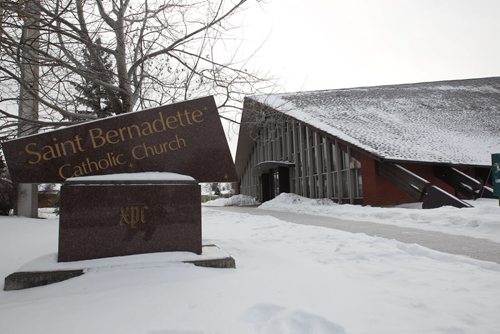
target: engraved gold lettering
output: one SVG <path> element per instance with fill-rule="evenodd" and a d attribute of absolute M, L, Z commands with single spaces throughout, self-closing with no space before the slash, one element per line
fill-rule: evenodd
<path fill-rule="evenodd" d="M 154 131 L 154 132 L 158 133 L 163 132 L 167 130 L 165 126 L 166 126 L 166 122 L 165 121 L 162 113 L 157 113 L 159 114 L 159 118 L 155 119 L 152 123 L 152 127 Z"/>
<path fill-rule="evenodd" d="M 201 123 L 203 120 L 203 112 L 200 110 L 194 110 L 191 115 L 192 119 L 195 123 Z"/>
<path fill-rule="evenodd" d="M 85 169 L 78 165 L 73 167 L 73 174 L 70 176 L 75 177 L 77 177 L 86 175 L 85 170 Z"/>
<path fill-rule="evenodd" d="M 178 135 L 175 135 L 175 139 L 160 144 L 150 145 L 143 144 L 134 146 L 131 151 L 131 156 L 136 160 L 141 160 L 155 156 L 178 150 L 187 146 L 186 140 Z"/>
<path fill-rule="evenodd" d="M 143 122 L 139 124 L 132 124 L 125 127 L 105 131 L 100 128 L 91 128 L 88 132 L 93 149 L 98 148 L 108 144 L 112 145 L 138 138 L 149 136 L 166 131 L 188 126 L 203 122 L 203 110 L 195 110 L 191 111 L 185 110 L 176 112 L 175 115 L 166 116 L 159 111 L 155 120 Z M 74 151 L 81 150 L 81 139 L 77 136 L 73 142 L 66 142 L 61 146 L 56 148 L 66 150 L 66 146 Z M 133 150 L 140 159 L 145 154 L 141 154 L 137 151 L 141 149 L 136 145 Z M 144 146 L 142 151 L 148 151 Z M 48 152 L 45 154 L 49 155 L 52 153 Z"/>
<path fill-rule="evenodd" d="M 127 127 L 128 135 L 128 139 L 132 139 L 136 137 L 132 134 L 132 133 L 131 129 L 135 129 L 135 131 L 137 135 L 137 137 L 141 137 L 142 136 L 141 131 L 139 126 L 135 124 L 134 124 Z M 125 140 L 125 139 L 126 138 L 122 139 Z"/>
<path fill-rule="evenodd" d="M 187 146 L 186 143 L 186 141 L 182 138 L 178 137 L 178 135 L 175 136 L 176 139 L 169 142 L 168 141 L 168 146 L 171 151 L 174 151 Z"/>
<path fill-rule="evenodd" d="M 180 125 L 180 126 L 184 127 L 185 125 L 182 119 L 182 115 L 181 112 L 177 112 L 176 115 L 176 117 Z"/>
<path fill-rule="evenodd" d="M 113 167 L 126 164 L 127 162 L 124 154 L 118 154 L 116 155 L 112 152 L 108 152 L 105 158 L 97 160 L 91 160 L 88 158 L 74 166 L 67 164 L 62 165 L 58 170 L 58 175 L 63 179 L 71 177 L 83 176 L 91 174 Z"/>
<path fill-rule="evenodd" d="M 69 168 L 67 167 L 71 167 L 71 165 L 69 164 L 65 164 L 63 165 L 59 168 L 58 173 L 61 178 L 61 179 L 65 180 L 67 178 L 71 176 L 72 175 L 67 175 L 65 174 L 64 169 Z"/>
<path fill-rule="evenodd" d="M 35 143 L 30 143 L 25 146 L 25 152 L 30 155 L 33 155 L 37 158 L 33 160 L 28 160 L 28 163 L 31 164 L 36 164 L 40 162 L 42 158 L 41 154 L 38 152 L 33 150 L 32 148 L 36 147 L 38 145 Z"/>
<path fill-rule="evenodd" d="M 153 130 L 152 124 L 149 122 L 144 122 L 141 124 L 142 128 L 141 132 L 142 136 L 148 136 L 155 133 Z"/>
<path fill-rule="evenodd" d="M 174 116 L 168 116 L 165 121 L 166 126 L 170 129 L 174 129 L 178 128 L 178 119 Z"/>
<path fill-rule="evenodd" d="M 127 225 L 131 228 L 137 228 L 136 224 L 145 224 L 146 222 L 145 215 L 145 211 L 148 207 L 144 205 L 141 204 L 137 205 L 128 205 L 120 208 L 120 220 L 119 225 Z"/>
<path fill-rule="evenodd" d="M 126 163 L 126 161 L 122 160 L 124 156 L 124 154 L 118 154 L 115 159 L 116 163 L 116 165 L 122 165 Z"/>
<path fill-rule="evenodd" d="M 85 151 L 82 146 L 81 143 L 82 138 L 78 135 L 76 135 L 75 138 L 75 142 L 78 148 L 79 153 L 80 152 L 84 152 Z"/>
<path fill-rule="evenodd" d="M 115 144 L 120 142 L 120 134 L 118 131 L 114 130 L 110 130 L 106 132 L 106 142 L 109 144 Z"/>
<path fill-rule="evenodd" d="M 42 148 L 43 153 L 42 154 L 42 158 L 47 161 L 61 156 L 60 154 L 58 155 L 52 145 L 47 145 Z"/>
<path fill-rule="evenodd" d="M 103 135 L 103 130 L 99 128 L 93 128 L 88 131 L 92 144 L 92 146 L 94 149 L 102 146 L 106 144 L 106 139 Z"/>
<path fill-rule="evenodd" d="M 30 143 L 25 146 L 25 151 L 28 155 L 36 157 L 27 161 L 29 164 L 33 165 L 38 163 L 43 160 L 48 161 L 57 158 L 63 157 L 80 152 L 84 152 L 85 151 L 81 144 L 82 138 L 77 134 L 73 139 L 59 142 L 57 138 L 53 137 L 52 139 L 53 144 L 47 145 L 41 147 L 40 151 L 36 151 L 37 143 Z"/>

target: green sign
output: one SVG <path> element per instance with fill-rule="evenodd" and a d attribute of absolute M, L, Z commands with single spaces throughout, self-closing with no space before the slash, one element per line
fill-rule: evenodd
<path fill-rule="evenodd" d="M 492 154 L 492 181 L 494 189 L 494 192 L 496 196 L 500 197 L 500 153 L 495 153 L 497 154 Z"/>

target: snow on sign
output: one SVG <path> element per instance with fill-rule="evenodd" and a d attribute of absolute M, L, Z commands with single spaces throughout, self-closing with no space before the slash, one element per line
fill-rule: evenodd
<path fill-rule="evenodd" d="M 4 154 L 13 181 L 29 183 L 62 182 L 67 178 L 94 175 L 158 171 L 178 173 L 191 176 L 201 182 L 219 181 L 224 182 L 237 181 L 236 173 L 214 100 L 212 96 L 158 107 L 85 123 L 50 132 L 29 136 L 3 143 Z"/>
<path fill-rule="evenodd" d="M 494 188 L 494 194 L 500 198 L 500 153 L 496 153 L 498 154 L 492 154 L 492 180 Z"/>

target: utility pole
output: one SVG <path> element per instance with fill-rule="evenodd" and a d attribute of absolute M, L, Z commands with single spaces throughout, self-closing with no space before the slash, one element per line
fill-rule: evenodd
<path fill-rule="evenodd" d="M 40 12 L 39 10 L 40 0 L 19 0 L 19 16 L 24 19 L 23 38 L 20 43 L 21 53 L 20 66 L 21 78 L 19 104 L 19 116 L 21 117 L 18 129 L 18 136 L 25 136 L 38 132 L 36 126 L 32 123 L 22 119 L 33 120 L 38 120 L 39 68 L 38 57 L 36 51 L 39 47 L 40 27 Z M 17 188 L 17 201 L 16 214 L 20 216 L 32 217 L 34 218 L 38 217 L 38 184 L 20 183 Z"/>

